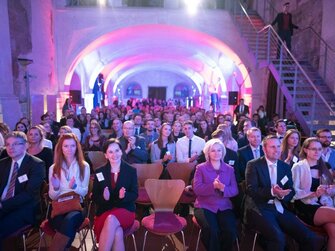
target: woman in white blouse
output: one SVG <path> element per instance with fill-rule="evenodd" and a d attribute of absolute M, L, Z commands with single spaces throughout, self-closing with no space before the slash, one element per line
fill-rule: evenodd
<path fill-rule="evenodd" d="M 299 218 L 309 225 L 322 226 L 326 231 L 328 235 L 328 239 L 327 250 L 335 250 L 335 208 L 321 205 L 320 201 L 320 197 L 327 194 L 328 191 L 327 186 L 332 183 L 332 177 L 326 165 L 321 158 L 322 146 L 319 140 L 314 137 L 306 139 L 303 144 L 300 153 L 301 160 L 293 165 L 292 170 L 292 176 L 294 185 L 294 189 L 296 193 L 294 197 L 294 202 L 296 211 Z"/>
<path fill-rule="evenodd" d="M 55 163 L 49 168 L 49 197 L 53 200 L 57 200 L 63 194 L 73 192 L 81 196 L 81 200 L 87 194 L 90 174 L 89 165 L 84 160 L 84 159 L 80 143 L 77 137 L 72 133 L 68 133 L 61 136 L 55 148 Z M 50 226 L 57 232 L 54 236 L 49 250 L 63 250 L 70 247 L 74 239 L 77 230 L 85 219 L 81 211 L 71 211 L 71 212 L 51 218 L 49 218 Z"/>

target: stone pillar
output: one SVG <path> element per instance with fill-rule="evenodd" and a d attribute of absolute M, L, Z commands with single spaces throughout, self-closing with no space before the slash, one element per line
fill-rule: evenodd
<path fill-rule="evenodd" d="M 29 66 L 29 73 L 36 77 L 30 79 L 30 89 L 32 100 L 31 99 L 32 107 L 32 119 L 35 124 L 40 121 L 40 116 L 47 111 L 56 112 L 54 104 L 44 104 L 45 100 L 39 97 L 41 96 L 50 95 L 54 95 L 58 96 L 58 88 L 55 69 L 55 40 L 53 31 L 54 13 L 53 5 L 51 0 L 36 1 L 32 0 L 31 3 L 31 16 L 32 18 L 31 23 L 32 53 L 26 56 L 35 62 Z M 34 107 L 40 107 L 44 109 L 34 109 Z"/>
<path fill-rule="evenodd" d="M 0 27 L 1 33 L 0 46 L 1 50 L 0 65 L 0 108 L 0 122 L 4 122 L 8 124 L 12 129 L 20 116 L 21 118 L 21 111 L 18 98 L 14 95 L 13 84 L 13 80 L 11 48 L 9 27 L 9 23 L 8 6 L 7 0 L 0 0 L 0 6 L 1 4 L 0 13 Z"/>

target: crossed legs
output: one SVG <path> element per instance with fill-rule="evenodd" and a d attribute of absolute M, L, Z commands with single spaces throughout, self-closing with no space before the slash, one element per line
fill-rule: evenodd
<path fill-rule="evenodd" d="M 106 219 L 104 223 L 103 229 L 102 229 L 99 241 L 99 251 L 111 251 L 109 250 L 118 251 L 124 251 L 125 249 L 123 237 L 123 230 L 117 218 L 113 215 L 109 215 Z"/>
<path fill-rule="evenodd" d="M 335 208 L 325 207 L 320 207 L 316 212 L 314 216 L 314 224 L 317 226 L 322 226 L 326 231 L 328 235 L 329 239 L 328 238 L 327 250 L 335 250 Z"/>

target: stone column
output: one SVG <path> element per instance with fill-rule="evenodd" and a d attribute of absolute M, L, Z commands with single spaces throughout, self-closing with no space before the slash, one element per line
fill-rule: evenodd
<path fill-rule="evenodd" d="M 0 27 L 1 33 L 0 46 L 1 50 L 0 65 L 0 122 L 4 122 L 8 124 L 12 129 L 18 120 L 18 118 L 22 116 L 18 98 L 14 95 L 13 84 L 11 47 L 9 26 L 8 4 L 7 0 L 0 0 Z"/>

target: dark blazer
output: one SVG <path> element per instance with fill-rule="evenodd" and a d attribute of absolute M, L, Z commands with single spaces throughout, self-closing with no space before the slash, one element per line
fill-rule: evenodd
<path fill-rule="evenodd" d="M 120 143 L 122 147 L 123 154 L 122 159 L 131 164 L 134 163 L 147 163 L 147 162 L 149 155 L 147 150 L 146 149 L 145 139 L 144 138 L 139 136 L 134 136 L 136 137 L 136 141 L 135 143 L 136 147 L 133 151 L 132 149 L 128 154 L 125 153 L 125 149 L 127 148 L 128 141 L 126 140 L 124 136 L 123 136 L 119 138 Z"/>
<path fill-rule="evenodd" d="M 238 145 L 238 148 L 241 148 L 249 144 L 249 142 L 246 135 L 242 136 L 244 137 L 238 139 L 237 141 Z"/>
<path fill-rule="evenodd" d="M 237 166 L 239 171 L 240 177 L 243 179 L 241 180 L 245 180 L 245 172 L 248 161 L 249 161 L 255 158 L 254 157 L 250 144 L 248 144 L 248 145 L 241 148 L 237 151 L 238 158 L 238 162 Z M 261 144 L 260 147 L 260 156 L 264 156 L 264 154 Z"/>
<path fill-rule="evenodd" d="M 100 215 L 106 211 L 116 207 L 119 208 L 124 208 L 130 211 L 135 212 L 135 202 L 138 196 L 138 190 L 137 173 L 135 168 L 126 163 L 127 162 L 121 161 L 120 172 L 117 180 L 115 189 L 112 189 L 111 174 L 111 167 L 109 161 L 105 166 L 101 167 L 95 171 L 94 181 L 93 185 L 92 198 L 96 206 L 96 215 Z M 103 192 L 106 186 L 108 187 L 110 194 L 110 198 L 107 202 L 103 197 Z M 123 186 L 126 190 L 125 196 L 123 199 L 119 199 L 119 191 Z M 104 180 L 99 181 L 98 176 L 100 172 L 103 176 Z"/>
<path fill-rule="evenodd" d="M 238 104 L 234 110 L 234 114 L 239 115 L 243 114 L 244 115 L 249 114 L 249 106 L 245 105 L 244 105 L 243 109 L 244 108 L 242 112 L 241 113 L 239 112 L 240 108 L 240 104 L 239 106 Z"/>
<path fill-rule="evenodd" d="M 258 210 L 268 205 L 268 201 L 275 198 L 271 193 L 271 182 L 266 160 L 265 157 L 261 157 L 261 158 L 254 160 L 248 162 L 246 169 L 246 188 L 245 209 L 245 213 L 249 210 L 253 210 L 259 213 L 261 212 Z M 295 193 L 293 188 L 293 184 L 291 170 L 289 166 L 284 162 L 278 159 L 277 166 L 277 184 L 283 189 L 291 189 L 292 191 L 286 196 L 281 200 L 282 206 L 287 208 L 288 203 L 290 202 L 293 197 Z M 284 186 L 281 181 L 286 175 L 288 179 Z"/>
<path fill-rule="evenodd" d="M 16 182 L 15 187 L 15 195 L 11 198 L 2 202 L 2 209 L 0 209 L 0 218 L 4 217 L 8 214 L 18 209 L 26 208 L 25 214 L 28 218 L 29 222 L 34 222 L 35 218 L 35 214 L 39 208 L 40 202 L 40 192 L 41 186 L 46 175 L 45 172 L 45 165 L 43 161 L 27 153 L 26 154 L 19 168 Z M 12 159 L 8 157 L 0 160 L 0 196 L 1 196 L 8 181 L 12 160 Z M 20 183 L 18 178 L 24 175 L 27 175 L 27 181 Z"/>
<path fill-rule="evenodd" d="M 284 13 L 282 12 L 280 13 L 278 13 L 275 19 L 272 23 L 271 25 L 273 26 L 274 25 L 277 23 L 278 23 L 278 31 L 279 33 L 285 31 L 283 30 L 284 22 Z M 288 13 L 289 17 L 289 30 L 291 34 L 292 37 L 293 33 L 293 29 L 298 29 L 299 27 L 293 24 L 292 19 L 292 14 L 290 13 Z"/>

